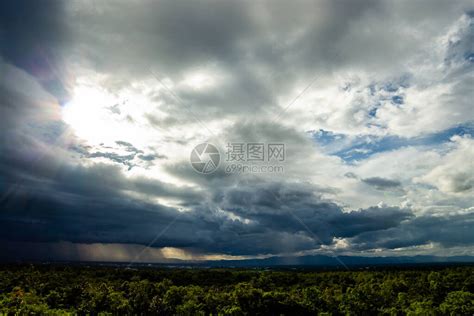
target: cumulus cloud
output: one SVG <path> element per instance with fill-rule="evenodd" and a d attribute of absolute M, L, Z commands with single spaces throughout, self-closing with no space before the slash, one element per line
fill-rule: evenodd
<path fill-rule="evenodd" d="M 390 228 L 383 232 L 367 233 L 362 234 L 356 237 L 351 241 L 355 247 L 369 249 L 379 248 L 386 249 L 391 249 L 404 248 L 419 245 L 426 245 L 432 243 L 439 243 L 445 247 L 473 245 L 474 235 L 469 227 L 473 220 L 473 213 L 463 214 L 437 217 L 429 216 L 422 216 L 406 222 L 395 228 Z"/>
<path fill-rule="evenodd" d="M 474 141 L 469 137 L 460 137 L 458 136 L 453 138 L 455 149 L 451 151 L 442 157 L 438 165 L 426 174 L 414 180 L 421 182 L 434 185 L 441 191 L 445 193 L 461 193 L 472 194 L 474 185 Z"/>

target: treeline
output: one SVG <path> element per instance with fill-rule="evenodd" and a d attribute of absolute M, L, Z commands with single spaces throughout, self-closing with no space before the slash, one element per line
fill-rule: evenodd
<path fill-rule="evenodd" d="M 325 272 L 303 271 L 280 271 L 213 269 L 147 269 L 128 270 L 122 268 L 50 266 L 31 266 L 0 266 L 0 314 L 35 314 L 39 315 L 84 314 L 118 314 L 205 315 L 368 315 L 372 314 L 391 315 L 474 315 L 474 267 L 452 267 L 446 268 L 367 271 L 332 271 Z"/>

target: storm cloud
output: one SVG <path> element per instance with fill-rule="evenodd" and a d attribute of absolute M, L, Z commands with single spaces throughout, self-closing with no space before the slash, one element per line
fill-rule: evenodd
<path fill-rule="evenodd" d="M 295 1 L 184 2 L 166 1 L 67 2 L 50 0 L 33 3 L 26 1 L 5 1 L 0 4 L 0 127 L 0 253 L 21 259 L 28 251 L 13 251 L 15 247 L 34 248 L 34 259 L 145 261 L 166 261 L 169 248 L 201 258 L 205 255 L 247 257 L 325 253 L 402 253 L 416 248 L 425 253 L 473 253 L 473 232 L 474 117 L 472 110 L 474 11 L 470 1 Z M 283 144 L 285 151 L 284 159 L 264 162 L 232 161 L 229 151 L 233 144 Z M 200 174 L 190 164 L 190 153 L 197 144 L 209 142 L 220 150 L 220 165 L 212 174 Z M 234 164 L 273 167 L 265 172 L 228 172 Z"/>

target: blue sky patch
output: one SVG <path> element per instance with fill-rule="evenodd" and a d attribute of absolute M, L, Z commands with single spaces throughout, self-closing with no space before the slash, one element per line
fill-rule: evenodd
<path fill-rule="evenodd" d="M 390 151 L 409 146 L 434 146 L 449 141 L 451 137 L 457 135 L 461 136 L 466 135 L 474 135 L 474 124 L 468 124 L 455 127 L 438 132 L 417 137 L 407 138 L 396 136 L 392 136 L 380 137 L 368 135 L 364 136 L 352 136 L 330 132 L 331 131 L 320 130 L 316 132 L 312 132 L 312 136 L 315 142 L 321 146 L 326 153 L 337 156 L 349 163 L 360 160 L 366 159 L 373 155 L 381 152 Z"/>

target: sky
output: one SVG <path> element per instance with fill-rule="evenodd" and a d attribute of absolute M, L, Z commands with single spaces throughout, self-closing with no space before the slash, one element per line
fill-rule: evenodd
<path fill-rule="evenodd" d="M 0 260 L 55 260 L 163 262 L 169 259 L 198 260 L 265 258 L 271 256 L 331 255 L 382 256 L 436 255 L 441 256 L 474 255 L 474 71 L 474 3 L 470 1 L 134 1 L 19 1 L 1 1 L 0 15 Z"/>

